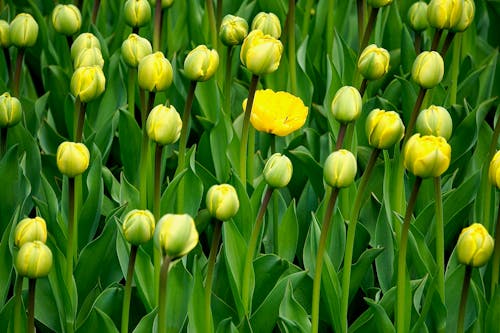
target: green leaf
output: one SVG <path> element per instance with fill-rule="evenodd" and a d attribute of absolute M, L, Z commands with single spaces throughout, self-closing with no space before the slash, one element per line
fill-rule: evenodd
<path fill-rule="evenodd" d="M 166 306 L 167 310 L 167 333 L 179 333 L 184 326 L 187 317 L 189 300 L 190 300 L 193 286 L 193 279 L 182 263 L 182 260 L 178 260 L 173 263 L 168 273 L 167 290 L 167 302 Z"/>
<path fill-rule="evenodd" d="M 13 272 L 12 266 L 13 264 L 13 258 L 10 251 L 9 246 L 9 240 L 12 230 L 17 223 L 19 210 L 18 208 L 14 214 L 13 213 L 12 219 L 6 228 L 0 240 L 0 261 L 4 264 L 0 266 L 0 309 L 4 306 L 6 302 L 11 280 L 11 272 Z"/>
<path fill-rule="evenodd" d="M 150 312 L 150 313 L 143 317 L 139 323 L 133 331 L 133 333 L 149 333 L 154 332 L 154 324 L 157 313 L 157 309 L 155 307 L 155 309 Z"/>
<path fill-rule="evenodd" d="M 201 260 L 195 260 L 193 271 L 193 292 L 192 292 L 188 308 L 188 317 L 189 321 L 188 328 L 188 332 L 213 332 L 213 319 L 210 313 L 210 317 L 206 317 L 206 310 L 205 290 L 203 284 L 203 277 L 201 271 Z"/>
<path fill-rule="evenodd" d="M 370 268 L 373 262 L 378 255 L 383 252 L 383 248 L 371 248 L 373 249 L 368 249 L 363 252 L 356 263 L 352 267 L 350 279 L 349 298 L 351 302 L 356 293 L 362 282 L 365 277 L 370 270 Z"/>
<path fill-rule="evenodd" d="M 295 205 L 295 199 L 290 204 L 280 222 L 278 232 L 278 239 L 279 243 L 278 250 L 278 254 L 283 258 L 293 262 L 295 255 L 297 247 L 298 237 L 298 224 Z"/>
<path fill-rule="evenodd" d="M 368 304 L 373 310 L 374 316 L 373 320 L 378 329 L 377 332 L 391 333 L 396 331 L 388 315 L 383 307 L 379 304 L 369 298 L 365 298 Z"/>
<path fill-rule="evenodd" d="M 134 183 L 138 182 L 138 171 L 140 155 L 139 153 L 141 145 L 141 131 L 133 116 L 128 113 L 128 111 L 120 109 L 119 116 L 118 134 L 120 147 L 120 157 L 123 167 L 123 171 L 127 179 Z"/>
<path fill-rule="evenodd" d="M 82 332 L 80 333 L 91 332 L 115 333 L 119 333 L 117 329 L 110 317 L 104 312 L 98 308 L 94 308 L 89 317 L 85 322 L 76 332 Z"/>
<path fill-rule="evenodd" d="M 294 329 L 287 328 L 289 329 L 286 331 L 299 333 L 302 332 L 309 332 L 311 329 L 311 325 L 308 314 L 302 306 L 295 298 L 293 294 L 293 288 L 290 281 L 288 282 L 284 297 L 280 305 L 279 311 L 279 315 L 280 319 L 285 321 L 289 323 L 293 324 Z M 290 324 L 286 325 L 290 328 Z"/>
<path fill-rule="evenodd" d="M 0 161 L 0 174 L 2 178 L 2 189 L 0 192 L 0 201 L 1 205 L 0 214 L 0 230 L 6 230 L 8 225 L 17 206 L 20 205 L 26 196 L 26 194 L 22 186 L 21 172 L 17 155 L 18 147 L 17 145 L 10 148 Z"/>

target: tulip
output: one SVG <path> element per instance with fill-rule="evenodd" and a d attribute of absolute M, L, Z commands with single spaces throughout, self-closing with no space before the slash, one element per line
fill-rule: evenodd
<path fill-rule="evenodd" d="M 171 64 L 164 56 L 162 52 L 156 52 L 142 58 L 139 63 L 138 68 L 138 83 L 141 88 L 150 92 L 157 91 L 164 91 L 171 85 L 173 78 L 173 73 Z"/>
<path fill-rule="evenodd" d="M 10 35 L 9 35 L 11 44 L 21 48 L 33 46 L 36 42 L 39 28 L 37 23 L 33 17 L 29 14 L 25 13 L 20 13 L 11 22 L 9 27 Z"/>
<path fill-rule="evenodd" d="M 147 0 L 127 0 L 124 4 L 124 15 L 125 21 L 129 26 L 134 27 L 141 27 L 145 25 L 150 22 L 151 18 L 151 9 L 150 5 Z"/>
<path fill-rule="evenodd" d="M 220 36 L 222 42 L 227 46 L 232 46 L 241 44 L 248 33 L 248 24 L 246 20 L 240 17 L 228 14 L 223 18 L 221 23 L 219 36 Z"/>
<path fill-rule="evenodd" d="M 290 160 L 287 156 L 277 153 L 275 153 L 270 157 L 265 165 L 263 172 L 264 178 L 266 182 L 270 187 L 275 188 L 281 188 L 287 186 L 291 179 L 293 171 L 293 166 Z"/>
<path fill-rule="evenodd" d="M 427 14 L 427 18 L 429 25 L 437 29 L 449 29 L 457 25 L 460 20 L 462 16 L 462 12 L 464 3 L 464 0 L 431 0 L 428 6 Z"/>
<path fill-rule="evenodd" d="M 330 154 L 325 161 L 323 175 L 326 183 L 330 186 L 337 188 L 342 188 L 350 186 L 354 181 L 357 171 L 357 165 L 356 160 L 353 154 L 349 151 L 344 149 L 340 149 Z"/>
<path fill-rule="evenodd" d="M 105 78 L 102 69 L 98 66 L 92 66 L 90 67 L 81 67 L 76 69 L 71 79 L 70 88 L 71 91 L 74 96 L 80 98 L 81 101 L 87 103 L 95 99 L 101 95 L 104 91 L 105 85 Z"/>
<path fill-rule="evenodd" d="M 124 60 L 127 65 L 131 67 L 136 68 L 139 64 L 140 60 L 146 56 L 152 54 L 152 47 L 149 41 L 145 38 L 139 36 L 139 35 L 132 33 L 128 37 L 122 44 L 121 49 L 121 53 Z"/>
<path fill-rule="evenodd" d="M 189 80 L 194 81 L 205 81 L 211 78 L 217 70 L 219 62 L 219 57 L 217 51 L 213 49 L 212 50 L 208 49 L 205 45 L 199 45 L 188 54 L 184 62 L 184 74 Z"/>
<path fill-rule="evenodd" d="M 440 106 L 431 105 L 426 109 L 422 110 L 419 114 L 416 121 L 416 131 L 423 135 L 427 135 L 440 136 L 447 140 L 449 139 L 452 133 L 453 124 L 452 119 L 448 111 L 444 108 Z"/>
<path fill-rule="evenodd" d="M 416 176 L 423 178 L 438 177 L 448 169 L 451 157 L 451 147 L 443 137 L 429 136 L 422 136 L 418 133 L 412 136 L 407 142 L 403 154 L 404 164 L 405 168 L 411 172 Z"/>
<path fill-rule="evenodd" d="M 45 220 L 38 216 L 34 218 L 26 218 L 20 221 L 16 226 L 14 233 L 14 242 L 16 246 L 20 248 L 23 245 L 28 242 L 39 241 L 45 243 L 47 239 L 47 229 Z"/>
<path fill-rule="evenodd" d="M 169 256 L 172 260 L 183 256 L 190 252 L 198 243 L 198 233 L 194 221 L 191 216 L 184 214 L 180 215 L 176 214 L 165 214 L 159 221 L 155 231 L 155 243 L 158 248 L 160 248 L 163 254 Z"/>
<path fill-rule="evenodd" d="M 182 127 L 182 121 L 174 106 L 170 106 L 158 105 L 152 109 L 147 119 L 146 126 L 148 137 L 153 141 L 160 145 L 165 145 L 174 143 L 179 139 Z"/>
<path fill-rule="evenodd" d="M 44 277 L 48 275 L 52 266 L 52 253 L 49 247 L 40 241 L 34 241 L 32 242 L 28 242 L 22 245 L 15 259 L 15 266 L 17 271 L 20 276 L 31 278 L 37 278 Z"/>
<path fill-rule="evenodd" d="M 82 33 L 74 40 L 71 46 L 71 58 L 74 59 L 80 54 L 83 50 L 91 48 L 96 48 L 101 49 L 100 43 L 96 36 L 95 36 L 91 33 Z"/>
<path fill-rule="evenodd" d="M 155 220 L 153 215 L 150 211 L 146 210 L 138 210 L 136 209 L 131 211 L 125 216 L 122 227 L 123 233 L 127 241 L 133 245 L 139 245 L 147 243 L 153 236 L 155 228 Z"/>
<path fill-rule="evenodd" d="M 375 44 L 371 44 L 363 50 L 359 58 L 358 63 L 358 67 L 359 71 L 364 78 L 368 80 L 376 80 L 382 77 L 388 72 L 390 57 L 389 53 L 386 49 L 377 47 Z"/>
<path fill-rule="evenodd" d="M 82 21 L 80 10 L 75 6 L 71 4 L 67 5 L 63 5 L 59 4 L 54 9 L 52 13 L 52 23 L 56 31 L 67 36 L 71 36 L 80 30 Z"/>
<path fill-rule="evenodd" d="M 95 47 L 84 49 L 74 58 L 73 65 L 75 69 L 82 67 L 86 67 L 97 66 L 103 68 L 104 64 L 104 60 L 100 49 Z"/>
<path fill-rule="evenodd" d="M 265 35 L 269 35 L 277 39 L 279 39 L 281 35 L 281 27 L 279 18 L 273 13 L 259 12 L 254 18 L 251 25 L 251 30 L 261 30 Z"/>
<path fill-rule="evenodd" d="M 4 128 L 5 127 L 11 127 L 15 125 L 21 121 L 22 115 L 22 106 L 20 102 L 16 97 L 12 97 L 8 92 L 0 95 L 0 127 Z"/>
<path fill-rule="evenodd" d="M 386 111 L 378 109 L 374 109 L 369 114 L 366 121 L 366 132 L 369 144 L 373 147 L 380 149 L 387 149 L 393 146 L 403 138 L 405 128 L 399 115 L 393 111 Z"/>
<path fill-rule="evenodd" d="M 0 46 L 4 48 L 6 48 L 10 46 L 10 37 L 9 24 L 8 22 L 4 20 L 0 20 Z"/>
<path fill-rule="evenodd" d="M 219 185 L 213 185 L 208 191 L 206 197 L 206 205 L 209 212 L 211 216 L 221 221 L 226 221 L 230 219 L 235 216 L 239 208 L 239 200 L 236 191 L 232 185 L 226 184 Z"/>
<path fill-rule="evenodd" d="M 392 2 L 392 0 L 368 0 L 367 2 L 371 7 L 376 8 L 384 7 L 390 5 Z"/>
<path fill-rule="evenodd" d="M 441 56 L 438 52 L 432 51 L 424 51 L 418 55 L 413 64 L 412 71 L 411 75 L 413 80 L 423 88 L 428 89 L 432 88 L 439 84 L 443 78 L 444 72 L 444 64 L 443 60 Z"/>
<path fill-rule="evenodd" d="M 408 11 L 408 21 L 411 28 L 415 31 L 419 32 L 425 30 L 429 25 L 427 18 L 427 12 L 428 4 L 422 1 L 418 1 L 411 5 Z"/>
<path fill-rule="evenodd" d="M 464 0 L 463 8 L 461 17 L 460 18 L 456 24 L 451 27 L 452 32 L 462 32 L 466 30 L 470 25 L 473 22 L 475 13 L 475 8 L 474 1 L 472 0 Z"/>
<path fill-rule="evenodd" d="M 344 124 L 355 121 L 361 113 L 362 107 L 362 100 L 361 96 L 359 92 L 356 88 L 349 86 L 344 86 L 337 91 L 332 102 L 331 107 L 331 111 L 335 119 L 342 124 Z"/>
<path fill-rule="evenodd" d="M 88 168 L 90 159 L 90 155 L 89 151 L 85 145 L 81 143 L 67 142 L 67 141 L 60 144 L 57 150 L 56 157 L 57 166 L 60 172 L 68 177 L 72 178 L 85 172 Z"/>
<path fill-rule="evenodd" d="M 478 223 L 473 223 L 473 224 L 463 229 L 459 236 L 456 247 L 458 261 L 462 264 L 474 267 L 480 267 L 486 264 L 492 255 L 494 247 L 494 241 L 484 226 Z"/>
<path fill-rule="evenodd" d="M 268 74 L 276 71 L 279 65 L 283 50 L 283 46 L 281 42 L 275 38 L 269 35 L 265 35 L 261 30 L 254 30 L 244 39 L 240 54 L 240 60 L 247 69 L 255 75 L 259 75 Z"/>
<path fill-rule="evenodd" d="M 489 168 L 489 177 L 490 183 L 500 189 L 500 151 L 497 151 L 493 157 L 490 163 Z"/>

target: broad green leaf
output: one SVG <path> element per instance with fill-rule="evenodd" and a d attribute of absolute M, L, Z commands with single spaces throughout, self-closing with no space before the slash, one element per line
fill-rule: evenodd
<path fill-rule="evenodd" d="M 86 322 L 75 332 L 82 332 L 80 333 L 89 332 L 94 332 L 113 333 L 117 333 L 119 332 L 113 322 L 111 318 L 104 312 L 98 308 L 94 308 Z"/>
<path fill-rule="evenodd" d="M 200 260 L 195 261 L 193 277 L 193 291 L 189 300 L 188 313 L 189 324 L 188 325 L 188 332 L 214 332 L 212 313 L 208 318 L 206 315 L 207 308 L 206 307 L 206 298 L 205 289 L 203 285 L 203 278 L 201 272 L 201 267 Z"/>
<path fill-rule="evenodd" d="M 141 131 L 133 116 L 128 113 L 127 111 L 120 109 L 119 114 L 120 114 L 119 119 L 118 133 L 120 148 L 120 157 L 123 167 L 123 171 L 127 179 L 134 183 L 138 182 L 138 172 L 140 153 L 139 155 L 141 144 Z"/>
<path fill-rule="evenodd" d="M 311 328 L 311 324 L 309 319 L 309 315 L 299 302 L 295 299 L 291 282 L 289 282 L 286 289 L 284 297 L 280 305 L 279 312 L 279 316 L 281 320 L 293 323 L 294 330 L 288 329 L 289 332 L 308 332 Z"/>
<path fill-rule="evenodd" d="M 278 248 L 279 249 L 278 254 L 283 258 L 293 263 L 297 247 L 298 235 L 298 223 L 296 213 L 295 202 L 293 199 L 283 216 L 280 222 L 278 232 L 279 245 Z"/>

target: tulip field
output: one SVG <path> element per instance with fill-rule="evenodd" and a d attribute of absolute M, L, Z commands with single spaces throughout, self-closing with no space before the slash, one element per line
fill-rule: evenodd
<path fill-rule="evenodd" d="M 0 283 L 0 332 L 10 333 L 153 333 L 275 333 L 329 332 L 432 333 L 500 333 L 500 86 L 499 45 L 500 1 L 491 0 L 0 0 Z"/>

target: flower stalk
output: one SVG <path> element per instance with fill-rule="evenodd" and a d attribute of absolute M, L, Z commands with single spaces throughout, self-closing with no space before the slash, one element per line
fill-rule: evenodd
<path fill-rule="evenodd" d="M 227 46 L 226 57 L 225 79 L 224 84 L 224 111 L 229 117 L 231 120 L 231 95 L 232 73 L 232 65 L 233 45 Z"/>
<path fill-rule="evenodd" d="M 441 188 L 441 181 L 440 177 L 435 177 L 434 180 L 435 206 L 436 232 L 436 263 L 438 268 L 437 277 L 437 290 L 444 305 L 445 295 L 444 272 L 445 263 L 444 252 L 444 231 L 443 210 L 443 206 Z"/>
<path fill-rule="evenodd" d="M 167 315 L 166 309 L 167 293 L 168 272 L 172 259 L 167 254 L 163 260 L 161 268 L 160 279 L 159 293 L 158 318 L 158 333 L 166 333 L 167 331 L 166 327 Z"/>
<path fill-rule="evenodd" d="M 122 309 L 121 329 L 121 333 L 128 333 L 129 315 L 131 296 L 131 290 L 133 277 L 136 258 L 138 247 L 137 245 L 132 245 L 131 247 L 128 265 L 124 295 Z"/>
<path fill-rule="evenodd" d="M 217 34 L 217 30 L 215 14 L 213 3 L 213 0 L 206 0 L 206 9 L 208 17 L 209 26 L 210 34 L 210 39 L 212 44 L 212 48 L 217 49 L 218 42 Z"/>
<path fill-rule="evenodd" d="M 443 31 L 442 29 L 436 29 L 434 35 L 431 46 L 431 51 L 433 51 L 437 50 Z"/>
<path fill-rule="evenodd" d="M 15 300 L 14 307 L 14 333 L 22 333 L 22 315 L 21 317 L 22 311 L 21 307 L 22 303 L 22 292 L 23 278 L 24 277 L 19 274 L 17 274 L 17 275 L 14 288 L 14 296 Z"/>
<path fill-rule="evenodd" d="M 129 114 L 133 117 L 134 117 L 135 111 L 135 90 L 137 74 L 137 69 L 135 68 L 129 68 L 128 79 L 128 83 L 127 81 L 128 87 L 127 93 L 128 101 L 128 108 Z"/>
<path fill-rule="evenodd" d="M 457 333 L 463 333 L 464 331 L 464 327 L 465 313 L 467 300 L 471 277 L 472 271 L 472 266 L 466 265 L 461 294 L 461 298 L 460 300 L 458 320 L 457 329 Z"/>
<path fill-rule="evenodd" d="M 19 48 L 16 60 L 16 64 L 14 76 L 12 89 L 13 93 L 13 96 L 18 97 L 19 97 L 20 89 L 20 79 L 23 61 L 25 50 L 24 48 Z"/>
<path fill-rule="evenodd" d="M 161 187 L 161 166 L 162 160 L 163 146 L 159 144 L 156 144 L 155 151 L 154 174 L 154 190 L 153 213 L 156 221 L 160 220 L 160 209 Z"/>
<path fill-rule="evenodd" d="M 357 18 L 358 36 L 360 51 L 361 53 L 362 49 L 361 47 L 362 43 L 364 22 L 365 10 L 364 1 L 362 0 L 358 0 L 356 1 L 357 9 Z"/>
<path fill-rule="evenodd" d="M 367 26 L 366 27 L 363 36 L 362 42 L 360 48 L 360 52 L 365 49 L 366 45 L 367 46 L 370 39 L 371 34 L 375 25 L 378 12 L 379 12 L 379 8 L 372 8 L 370 14 Z"/>
<path fill-rule="evenodd" d="M 427 89 L 421 87 L 418 96 L 411 114 L 408 126 L 405 132 L 405 135 L 403 141 L 403 147 L 411 136 L 415 127 L 416 120 L 420 111 L 423 101 L 427 91 Z"/>
<path fill-rule="evenodd" d="M 495 235 L 496 241 L 494 242 L 494 246 L 492 264 L 491 290 L 491 296 L 493 297 L 499 282 L 500 259 L 500 205 L 499 203 L 498 211 L 497 222 L 496 220 Z"/>
<path fill-rule="evenodd" d="M 79 97 L 76 97 L 75 102 L 75 133 L 74 131 L 75 142 L 80 142 L 82 141 L 85 116 L 85 108 L 86 104 L 81 101 Z"/>
<path fill-rule="evenodd" d="M 154 11 L 154 17 L 153 38 L 153 52 L 158 52 L 161 48 L 161 41 L 162 19 L 162 11 L 161 0 L 157 0 L 156 3 Z"/>
<path fill-rule="evenodd" d="M 217 253 L 218 253 L 222 230 L 222 221 L 215 219 L 215 226 L 213 234 L 210 252 L 207 267 L 207 272 L 205 284 L 205 303 L 206 323 L 209 324 L 210 330 L 213 331 L 213 324 L 211 306 L 211 299 L 213 280 L 213 275 L 216 261 Z"/>
<path fill-rule="evenodd" d="M 77 209 L 75 209 L 76 204 L 75 193 L 75 178 L 71 177 L 68 180 L 68 201 L 69 205 L 68 212 L 68 243 L 66 255 L 66 282 L 68 286 L 72 286 L 73 282 L 72 280 L 73 276 L 73 262 L 75 250 L 75 240 L 76 220 L 77 218 L 76 213 Z"/>
<path fill-rule="evenodd" d="M 35 313 L 34 314 L 35 308 L 35 295 L 36 279 L 34 278 L 29 278 L 28 289 L 28 333 L 35 333 L 34 319 Z"/>
<path fill-rule="evenodd" d="M 95 25 L 98 12 L 100 5 L 100 0 L 94 0 L 94 2 L 93 6 L 91 19 L 92 23 L 93 24 Z"/>
<path fill-rule="evenodd" d="M 250 125 L 250 119 L 255 93 L 259 79 L 258 75 L 253 74 L 251 80 L 248 96 L 247 103 L 244 116 L 242 132 L 240 143 L 240 178 L 245 188 L 246 188 L 247 176 L 246 178 L 247 166 L 247 150 Z"/>
<path fill-rule="evenodd" d="M 296 95 L 297 91 L 296 63 L 295 37 L 295 6 L 296 8 L 295 0 L 289 0 L 289 7 L 287 19 L 288 45 L 287 44 L 288 50 L 288 55 L 290 75 L 290 79 L 291 93 Z"/>

